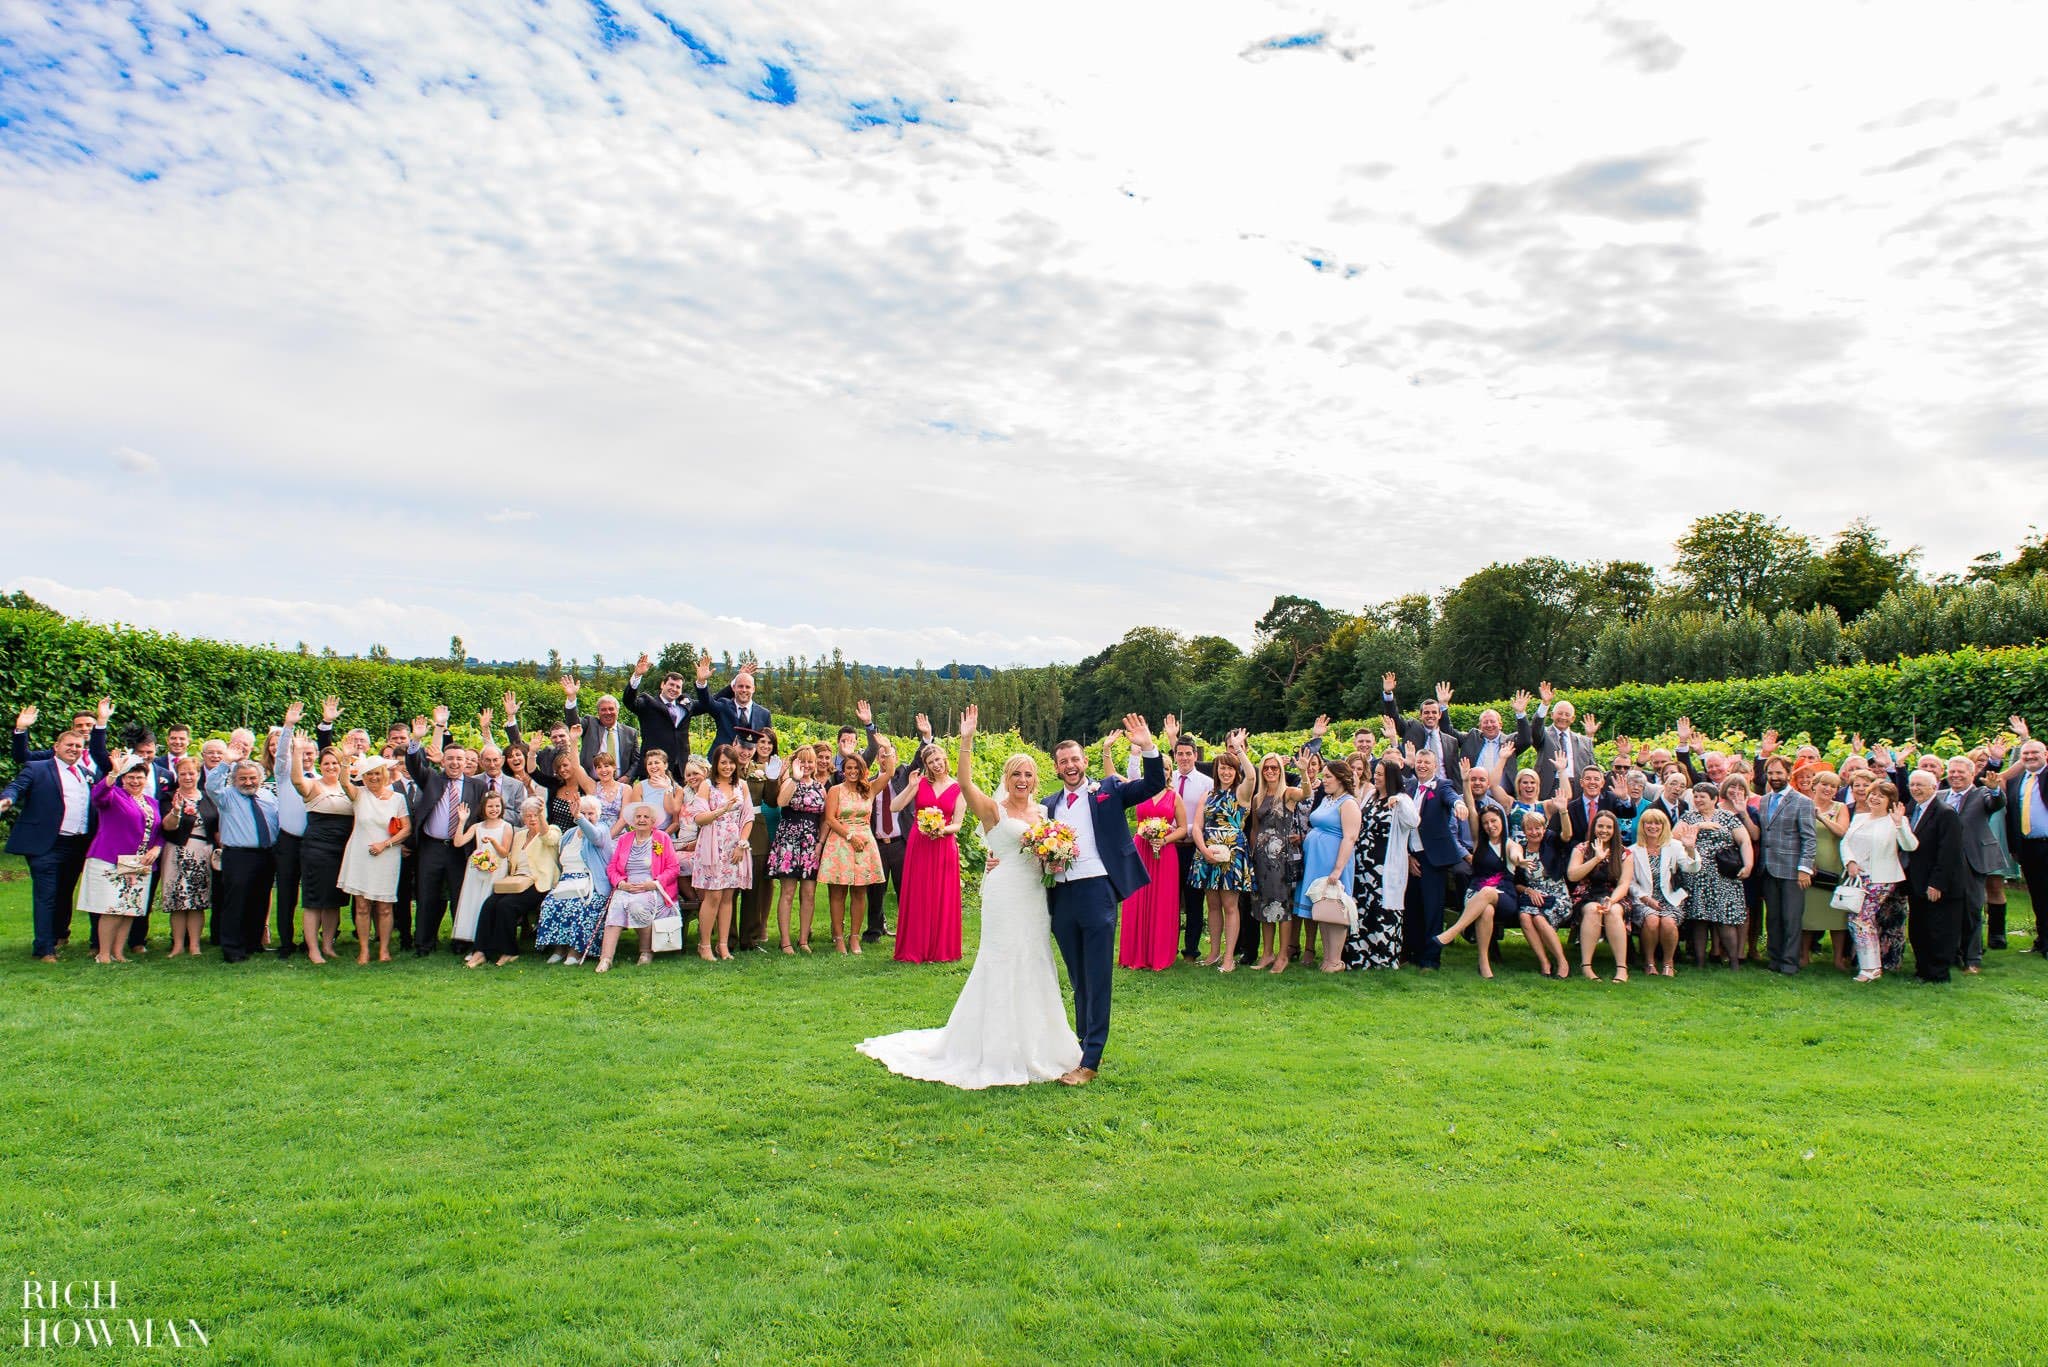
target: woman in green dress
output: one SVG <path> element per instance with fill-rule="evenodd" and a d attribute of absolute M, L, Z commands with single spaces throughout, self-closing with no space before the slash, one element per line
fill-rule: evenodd
<path fill-rule="evenodd" d="M 1839 845 L 1854 815 L 1849 805 L 1836 799 L 1841 785 L 1838 774 L 1824 768 L 1812 774 L 1810 795 L 1814 801 L 1816 849 L 1814 872 L 1810 886 L 1806 889 L 1803 910 L 1803 939 L 1799 956 L 1802 967 L 1809 961 L 1822 933 L 1828 934 L 1837 971 L 1851 972 L 1850 939 L 1847 929 L 1847 913 L 1832 906 L 1832 896 L 1841 879 L 1843 866 Z"/>

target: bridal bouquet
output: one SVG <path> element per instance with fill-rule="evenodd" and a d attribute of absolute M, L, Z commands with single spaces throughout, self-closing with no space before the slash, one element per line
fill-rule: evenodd
<path fill-rule="evenodd" d="M 1051 888 L 1057 875 L 1069 868 L 1077 855 L 1077 838 L 1073 828 L 1062 822 L 1048 818 L 1042 818 L 1028 827 L 1023 840 L 1023 848 L 1040 862 L 1044 885 Z"/>
<path fill-rule="evenodd" d="M 486 873 L 494 872 L 496 868 L 496 856 L 490 849 L 480 848 L 471 855 L 468 862 L 471 867 Z"/>
<path fill-rule="evenodd" d="M 928 807 L 920 810 L 917 815 L 917 827 L 922 835 L 935 839 L 940 837 L 946 824 L 944 815 L 938 808 Z"/>
<path fill-rule="evenodd" d="M 1137 835 L 1149 842 L 1155 855 L 1160 852 L 1166 836 L 1172 828 L 1171 823 L 1162 818 L 1155 817 L 1142 820 L 1137 827 Z"/>

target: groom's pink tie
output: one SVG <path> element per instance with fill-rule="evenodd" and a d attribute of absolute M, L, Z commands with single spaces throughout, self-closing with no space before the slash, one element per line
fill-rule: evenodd
<path fill-rule="evenodd" d="M 1069 790 L 1067 794 L 1066 805 L 1070 808 L 1076 801 L 1079 795 L 1078 790 Z"/>

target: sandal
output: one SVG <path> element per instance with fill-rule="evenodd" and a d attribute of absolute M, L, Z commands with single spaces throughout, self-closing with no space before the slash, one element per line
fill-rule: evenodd
<path fill-rule="evenodd" d="M 1586 979 L 1598 982 L 1602 980 L 1593 967 L 1589 964 L 1581 964 L 1581 973 Z"/>
<path fill-rule="evenodd" d="M 651 952 L 643 952 L 638 955 L 637 963 L 642 966 L 652 964 L 653 958 Z"/>
<path fill-rule="evenodd" d="M 609 971 L 613 962 L 611 957 L 606 956 L 600 958 L 595 970 L 598 973 L 604 973 Z"/>
<path fill-rule="evenodd" d="M 1628 972 L 1625 967 L 1618 967 L 1612 981 L 1618 983 L 1626 983 L 1629 981 Z"/>

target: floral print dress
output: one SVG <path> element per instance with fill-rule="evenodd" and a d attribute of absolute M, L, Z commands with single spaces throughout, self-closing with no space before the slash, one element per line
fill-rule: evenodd
<path fill-rule="evenodd" d="M 825 805 L 826 787 L 821 781 L 805 779 L 796 781 L 789 804 L 785 805 L 768 854 L 768 872 L 773 878 L 809 881 L 817 878 L 822 844 L 822 817 Z"/>
<path fill-rule="evenodd" d="M 1203 844 L 1228 846 L 1233 854 L 1228 864 L 1216 864 L 1198 852 L 1193 852 L 1195 866 L 1189 880 L 1194 887 L 1230 891 L 1245 891 L 1253 888 L 1254 876 L 1245 831 L 1247 810 L 1234 792 L 1217 790 L 1206 799 L 1202 815 Z"/>

